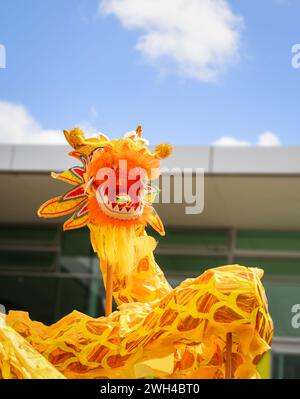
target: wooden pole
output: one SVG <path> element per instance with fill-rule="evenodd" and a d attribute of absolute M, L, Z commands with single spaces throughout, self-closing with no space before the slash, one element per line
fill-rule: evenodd
<path fill-rule="evenodd" d="M 226 354 L 225 373 L 225 379 L 231 379 L 232 377 L 232 333 L 227 333 L 226 336 Z"/>
<path fill-rule="evenodd" d="M 107 264 L 106 265 L 107 272 L 106 277 L 106 295 L 105 312 L 105 316 L 109 316 L 112 312 L 112 297 L 113 291 L 113 269 L 111 265 Z"/>

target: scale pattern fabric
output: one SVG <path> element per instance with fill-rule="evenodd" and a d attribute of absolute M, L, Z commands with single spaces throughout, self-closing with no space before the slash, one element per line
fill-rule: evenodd
<path fill-rule="evenodd" d="M 269 347 L 272 334 L 272 322 L 267 310 L 264 290 L 260 280 L 262 270 L 233 265 L 208 270 L 198 278 L 187 280 L 156 303 L 132 303 L 123 305 L 108 317 L 93 318 L 75 311 L 50 327 L 31 321 L 27 313 L 21 312 L 10 312 L 6 322 L 21 335 L 61 373 L 68 378 L 131 378 L 152 376 L 168 378 L 224 378 L 226 335 L 229 332 L 233 333 L 233 378 L 253 378 L 258 376 L 254 366 Z M 160 362 L 154 361 L 160 357 Z"/>
<path fill-rule="evenodd" d="M 38 378 L 42 375 L 46 378 L 141 378 L 149 377 L 166 378 L 225 378 L 226 334 L 232 333 L 232 378 L 258 378 L 256 366 L 263 355 L 269 349 L 273 332 L 273 325 L 269 314 L 265 292 L 260 280 L 263 274 L 263 270 L 235 265 L 209 269 L 199 277 L 186 280 L 173 290 L 155 260 L 153 253 L 157 242 L 145 232 L 148 225 L 155 229 L 161 236 L 165 234 L 162 222 L 152 205 L 158 190 L 151 181 L 159 176 L 160 160 L 170 155 L 171 147 L 166 144 L 159 145 L 151 153 L 139 127 L 135 131 L 120 139 L 109 140 L 104 134 L 92 139 L 86 139 L 80 130 L 65 131 L 66 139 L 73 148 L 71 154 L 82 164 L 51 176 L 73 186 L 69 191 L 44 203 L 38 211 L 39 216 L 47 218 L 73 214 L 64 224 L 64 230 L 86 227 L 90 229 L 92 247 L 98 256 L 105 285 L 109 265 L 113 279 L 113 296 L 119 309 L 107 317 L 94 318 L 75 311 L 50 326 L 31 320 L 29 314 L 22 312 L 10 312 L 6 318 L 6 329 L 0 332 L 0 377 L 5 378 Z M 146 172 L 140 196 L 134 204 L 127 192 L 119 192 L 114 203 L 107 201 L 101 180 L 96 175 L 102 167 L 112 167 L 123 179 L 136 167 L 143 168 Z M 129 170 L 125 172 L 115 164 L 126 159 Z M 40 368 L 41 358 L 45 360 L 43 375 L 35 373 Z M 16 349 L 21 366 L 15 367 Z M 15 340 L 11 340 L 11 333 L 15 336 Z"/>
<path fill-rule="evenodd" d="M 58 379 L 64 379 L 65 377 L 52 365 L 47 361 L 45 357 L 40 354 L 13 329 L 5 324 L 5 316 L 0 314 L 0 379 L 43 379 L 47 378 Z"/>

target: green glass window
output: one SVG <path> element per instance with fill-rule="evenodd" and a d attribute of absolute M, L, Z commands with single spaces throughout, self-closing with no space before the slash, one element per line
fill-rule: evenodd
<path fill-rule="evenodd" d="M 300 232 L 289 232 L 267 231 L 250 231 L 242 230 L 238 231 L 236 244 L 238 249 L 268 250 L 280 251 L 300 251 Z"/>
<path fill-rule="evenodd" d="M 0 241 L 2 244 L 6 243 L 10 244 L 23 242 L 28 243 L 30 242 L 38 244 L 38 243 L 49 244 L 53 243 L 57 241 L 60 233 L 60 229 L 55 226 L 47 226 L 47 228 L 41 228 L 22 226 L 0 226 Z"/>
<path fill-rule="evenodd" d="M 0 304 L 4 305 L 7 311 L 12 310 L 20 310 L 29 312 L 31 319 L 40 321 L 46 324 L 51 324 L 57 321 L 62 317 L 76 310 L 95 317 L 103 315 L 103 302 L 104 292 L 99 281 L 92 287 L 92 278 L 82 278 L 32 277 L 23 277 L 1 276 L 0 281 Z"/>
<path fill-rule="evenodd" d="M 62 252 L 64 256 L 89 256 L 93 253 L 92 248 L 90 243 L 90 239 L 89 230 L 86 228 L 82 229 L 79 229 L 67 231 L 63 233 L 62 240 Z"/>
<path fill-rule="evenodd" d="M 58 257 L 60 249 L 60 233 L 58 228 L 54 226 L 49 226 L 49 228 L 39 228 L 28 226 L 0 226 L 0 269 L 19 270 L 36 270 L 40 268 L 44 270 L 54 270 L 58 262 Z"/>
<path fill-rule="evenodd" d="M 249 258 L 243 258 L 239 257 L 235 259 L 235 263 L 250 267 L 259 267 L 265 270 L 265 276 L 295 276 L 300 275 L 300 260 L 294 259 L 281 259 Z"/>
<path fill-rule="evenodd" d="M 171 275 L 173 273 L 182 273 L 187 277 L 198 276 L 204 271 L 209 268 L 225 265 L 227 260 L 223 258 L 208 257 L 192 256 L 185 256 L 163 255 L 157 255 L 156 258 L 157 262 L 163 271 Z"/>
<path fill-rule="evenodd" d="M 284 354 L 274 354 L 272 358 L 272 378 L 279 379 L 300 379 L 300 355 Z"/>
<path fill-rule="evenodd" d="M 269 310 L 273 320 L 275 335 L 285 337 L 300 337 L 300 328 L 294 328 L 292 321 L 295 314 L 292 309 L 295 304 L 300 304 L 300 281 L 298 282 L 272 281 L 267 280 L 263 281 L 268 299 L 269 305 Z"/>
<path fill-rule="evenodd" d="M 57 302 L 56 300 L 57 296 L 58 280 L 54 278 L 20 277 L 5 276 L 1 276 L 0 281 L 0 303 L 5 306 L 6 310 L 18 310 L 29 311 L 31 319 L 41 321 L 47 324 L 53 323 L 55 320 Z"/>
<path fill-rule="evenodd" d="M 148 233 L 154 236 L 159 241 L 159 245 L 178 246 L 178 245 L 187 246 L 191 245 L 201 247 L 208 248 L 221 247 L 225 248 L 227 245 L 227 230 L 200 230 L 170 229 L 166 228 L 166 236 L 162 237 L 155 234 L 154 235 L 152 231 Z"/>
<path fill-rule="evenodd" d="M 40 251 L 8 250 L 0 250 L 0 269 L 17 270 L 34 270 L 38 269 L 49 270 L 54 270 L 55 266 L 58 261 L 57 257 L 57 253 L 53 252 Z"/>

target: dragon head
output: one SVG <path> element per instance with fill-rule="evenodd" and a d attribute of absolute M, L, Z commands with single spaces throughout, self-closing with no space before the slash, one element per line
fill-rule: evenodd
<path fill-rule="evenodd" d="M 92 235 L 92 242 L 95 248 L 95 236 L 99 237 L 99 231 L 112 235 L 120 237 L 120 231 L 128 240 L 129 232 L 143 231 L 146 225 L 150 224 L 159 234 L 164 235 L 164 227 L 158 215 L 152 205 L 158 190 L 151 182 L 160 175 L 160 160 L 170 155 L 173 148 L 167 144 L 159 144 L 152 153 L 149 148 L 147 141 L 142 138 L 142 129 L 139 125 L 135 132 L 128 133 L 123 138 L 111 140 L 101 133 L 97 138 L 85 138 L 83 132 L 77 128 L 70 131 L 64 131 L 65 138 L 74 150 L 68 154 L 80 160 L 81 165 L 73 167 L 59 174 L 52 173 L 52 177 L 73 185 L 72 189 L 63 195 L 52 199 L 44 203 L 38 210 L 38 216 L 48 218 L 62 216 L 72 213 L 72 215 L 63 225 L 64 230 L 76 229 L 88 225 L 92 233 L 97 230 L 97 234 Z M 108 244 L 103 241 L 101 247 L 107 251 Z"/>

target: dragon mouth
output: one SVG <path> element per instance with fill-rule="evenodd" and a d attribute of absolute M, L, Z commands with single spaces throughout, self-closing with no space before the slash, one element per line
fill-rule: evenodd
<path fill-rule="evenodd" d="M 110 200 L 108 193 L 108 189 L 101 186 L 99 186 L 96 191 L 96 199 L 101 211 L 110 217 L 123 220 L 129 220 L 138 219 L 142 214 L 144 210 L 144 202 L 142 199 L 142 192 L 140 192 L 133 202 L 130 197 L 127 193 L 120 193 L 114 196 L 114 198 Z"/>

